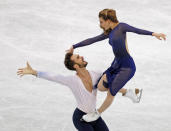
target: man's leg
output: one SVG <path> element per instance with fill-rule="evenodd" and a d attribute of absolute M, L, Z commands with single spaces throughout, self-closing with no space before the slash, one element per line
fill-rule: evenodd
<path fill-rule="evenodd" d="M 82 121 L 79 120 L 83 117 L 82 116 L 86 114 L 86 113 L 83 112 L 76 108 L 74 112 L 73 117 L 72 116 L 73 123 L 75 127 L 78 131 L 94 131 L 93 126 L 89 123 Z"/>
<path fill-rule="evenodd" d="M 109 131 L 109 130 L 104 120 L 100 117 L 96 122 L 94 126 L 93 124 L 94 131 Z"/>
<path fill-rule="evenodd" d="M 84 122 L 81 122 L 77 121 L 77 127 L 76 127 L 78 131 L 94 131 L 93 126 L 90 124 L 83 121 Z"/>

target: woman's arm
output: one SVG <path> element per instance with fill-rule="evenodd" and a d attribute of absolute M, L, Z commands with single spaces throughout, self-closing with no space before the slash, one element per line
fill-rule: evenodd
<path fill-rule="evenodd" d="M 162 33 L 157 33 L 153 32 L 152 35 L 153 37 L 154 35 L 157 39 L 162 40 L 162 39 L 166 40 L 166 35 Z"/>
<path fill-rule="evenodd" d="M 157 33 L 145 30 L 136 28 L 136 27 L 131 26 L 125 23 L 122 23 L 122 30 L 124 33 L 129 32 L 133 32 L 138 34 L 147 35 L 151 35 L 156 37 L 157 39 L 162 40 L 162 39 L 166 40 L 166 35 L 162 33 Z"/>
<path fill-rule="evenodd" d="M 122 25 L 122 30 L 124 33 L 129 32 L 133 32 L 139 34 L 148 35 L 152 35 L 153 32 L 141 29 L 134 27 L 125 23 L 122 23 L 121 27 Z"/>
<path fill-rule="evenodd" d="M 99 35 L 91 38 L 89 38 L 85 40 L 73 45 L 73 49 L 80 47 L 86 46 L 94 43 L 108 38 L 108 35 L 106 35 L 103 33 Z"/>
<path fill-rule="evenodd" d="M 95 37 L 89 38 L 85 40 L 71 46 L 70 49 L 66 50 L 67 53 L 73 53 L 75 48 L 86 46 L 94 43 L 108 38 L 108 35 L 106 35 L 103 33 Z"/>

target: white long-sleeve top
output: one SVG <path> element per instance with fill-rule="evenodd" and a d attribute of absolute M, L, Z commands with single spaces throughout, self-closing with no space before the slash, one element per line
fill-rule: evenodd
<path fill-rule="evenodd" d="M 37 71 L 37 76 L 38 78 L 42 78 L 47 80 L 59 83 L 66 86 L 70 88 L 72 92 L 73 93 L 77 103 L 77 108 L 78 108 L 82 111 L 86 113 L 89 113 L 95 111 L 96 107 L 96 101 L 97 89 L 93 89 L 92 92 L 88 91 L 85 87 L 82 81 L 79 76 L 75 75 L 63 76 L 65 75 L 56 74 L 49 72 L 47 72 Z M 93 86 L 95 85 L 102 74 L 102 73 L 97 72 L 93 71 L 89 71 L 90 75 L 92 79 Z"/>

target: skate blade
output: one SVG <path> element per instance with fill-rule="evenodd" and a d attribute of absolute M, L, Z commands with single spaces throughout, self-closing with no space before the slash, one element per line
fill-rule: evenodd
<path fill-rule="evenodd" d="M 143 89 L 141 89 L 139 90 L 138 103 L 139 103 L 141 99 L 142 95 L 142 93 Z"/>

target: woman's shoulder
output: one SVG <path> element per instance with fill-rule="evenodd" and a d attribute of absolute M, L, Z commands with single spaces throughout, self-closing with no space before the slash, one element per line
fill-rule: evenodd
<path fill-rule="evenodd" d="M 123 26 L 124 25 L 129 25 L 125 22 L 119 22 L 119 25 Z"/>
<path fill-rule="evenodd" d="M 120 28 L 123 30 L 127 28 L 129 28 L 130 25 L 125 22 L 120 22 L 119 25 L 120 23 Z"/>

